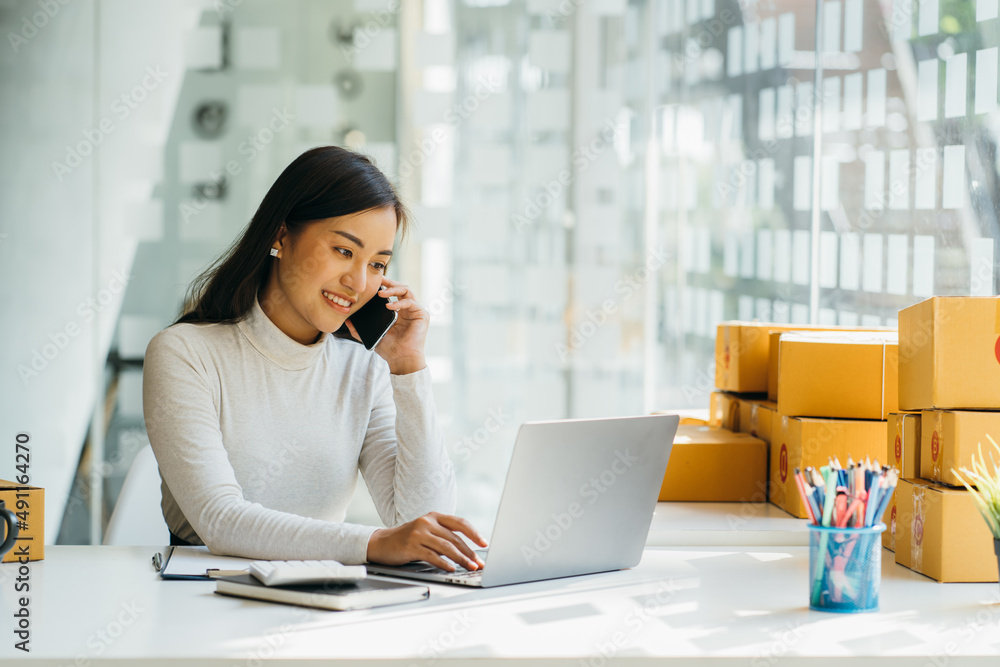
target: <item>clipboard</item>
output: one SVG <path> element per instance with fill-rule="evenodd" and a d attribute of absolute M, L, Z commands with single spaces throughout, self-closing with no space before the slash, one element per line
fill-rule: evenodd
<path fill-rule="evenodd" d="M 252 559 L 230 556 L 220 556 L 211 553 L 206 546 L 169 546 L 165 551 L 165 556 L 159 552 L 153 555 L 153 563 L 155 568 L 158 555 L 161 563 L 158 569 L 159 578 L 166 580 L 211 580 L 219 576 L 230 576 L 247 573 Z"/>

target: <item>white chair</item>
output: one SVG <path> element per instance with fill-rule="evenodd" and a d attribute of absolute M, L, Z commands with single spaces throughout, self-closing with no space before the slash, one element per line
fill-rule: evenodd
<path fill-rule="evenodd" d="M 148 444 L 137 452 L 126 476 L 105 533 L 103 544 L 108 545 L 136 546 L 169 545 L 169 531 L 163 519 L 161 508 L 160 478 L 157 463 L 151 448 Z"/>

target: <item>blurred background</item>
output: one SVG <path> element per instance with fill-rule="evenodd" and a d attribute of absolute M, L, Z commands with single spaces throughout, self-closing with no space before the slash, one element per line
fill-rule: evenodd
<path fill-rule="evenodd" d="M 395 183 L 416 215 L 417 228 L 400 249 L 389 274 L 412 285 L 433 320 L 427 344 L 437 406 L 459 477 L 459 513 L 490 532 L 518 425 L 527 420 L 641 414 L 659 409 L 706 409 L 712 385 L 715 323 L 729 319 L 895 326 L 897 310 L 935 294 L 996 295 L 999 0 L 388 0 L 0 0 L 0 279 L 0 422 L 3 432 L 0 478 L 14 479 L 14 435 L 32 436 L 31 484 L 46 488 L 46 542 L 101 544 L 126 472 L 146 443 L 141 404 L 142 358 L 149 339 L 176 318 L 188 283 L 238 237 L 274 179 L 293 158 L 314 145 L 337 144 L 370 154 Z M 362 483 L 346 520 L 381 525 Z"/>

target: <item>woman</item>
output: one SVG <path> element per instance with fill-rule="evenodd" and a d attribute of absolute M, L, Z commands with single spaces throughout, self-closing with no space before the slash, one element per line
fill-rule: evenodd
<path fill-rule="evenodd" d="M 150 341 L 144 361 L 143 407 L 147 431 L 161 473 L 162 509 L 174 544 L 206 544 L 212 552 L 260 559 L 333 559 L 348 564 L 372 562 L 396 565 L 419 559 L 453 572 L 456 568 L 443 557 L 472 570 L 483 565 L 458 532 L 485 546 L 486 542 L 465 519 L 451 515 L 456 505 L 456 478 L 436 419 L 423 349 L 429 318 L 407 286 L 384 276 L 397 230 L 405 232 L 407 214 L 391 184 L 367 157 L 330 145 L 305 152 L 283 170 L 234 247 L 192 284 L 186 313 Z M 398 299 L 386 306 L 398 312 L 398 320 L 372 352 L 357 342 L 350 316 L 377 293 Z M 360 470 L 386 529 L 342 522 Z"/>

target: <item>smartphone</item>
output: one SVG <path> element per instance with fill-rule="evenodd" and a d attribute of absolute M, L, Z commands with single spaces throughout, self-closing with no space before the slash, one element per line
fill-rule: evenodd
<path fill-rule="evenodd" d="M 398 316 L 397 311 L 386 308 L 389 300 L 377 293 L 356 312 L 348 318 L 353 325 L 367 350 L 372 350 L 395 322 Z"/>

